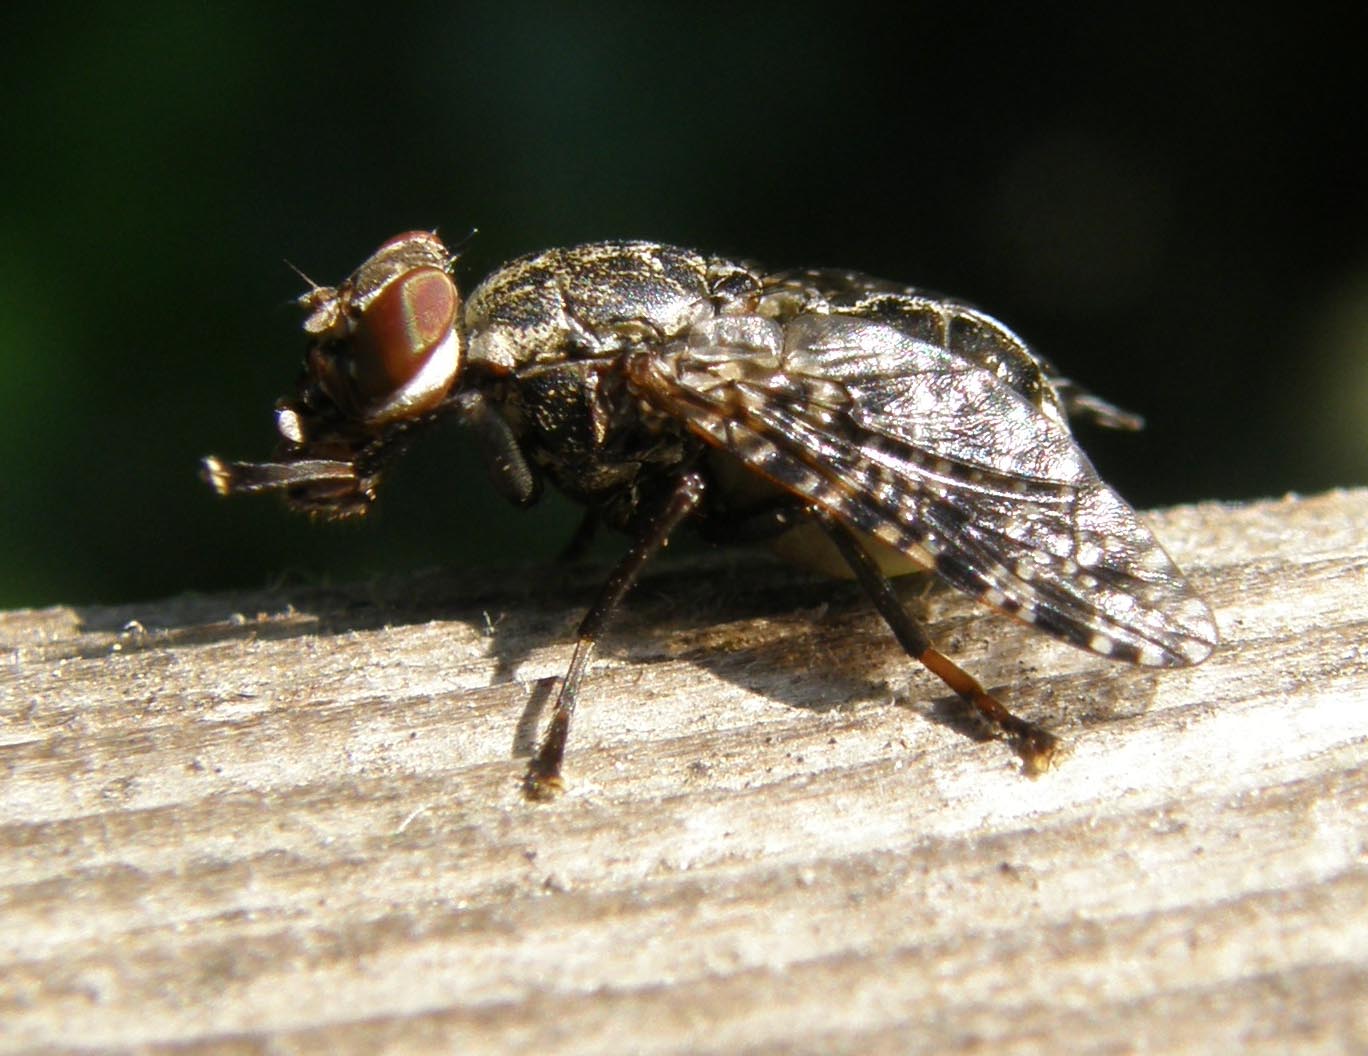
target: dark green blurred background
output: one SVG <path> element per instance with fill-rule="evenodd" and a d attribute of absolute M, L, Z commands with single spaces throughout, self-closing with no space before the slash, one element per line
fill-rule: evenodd
<path fill-rule="evenodd" d="M 195 476 L 198 456 L 265 457 L 273 445 L 271 402 L 291 386 L 303 346 L 289 260 L 321 282 L 338 280 L 390 234 L 434 226 L 454 242 L 478 226 L 460 265 L 465 288 L 504 258 L 549 245 L 627 235 L 679 242 L 783 265 L 845 265 L 964 296 L 1004 318 L 1071 374 L 1150 420 L 1143 435 L 1083 435 L 1104 475 L 1139 506 L 1368 483 L 1368 206 L 1362 38 L 1306 4 L 1277 14 L 1203 5 L 1124 7 L 905 5 L 897 9 L 799 0 L 782 5 L 359 4 L 342 0 L 325 6 L 144 4 L 6 10 L 0 106 L 0 337 L 4 486 L 2 606 L 108 601 L 263 582 L 281 571 L 355 578 L 380 569 L 544 559 L 559 549 L 574 515 L 564 504 L 526 514 L 502 507 L 457 434 L 441 435 L 398 466 L 373 518 L 356 527 L 313 526 L 269 500 L 219 502 Z"/>

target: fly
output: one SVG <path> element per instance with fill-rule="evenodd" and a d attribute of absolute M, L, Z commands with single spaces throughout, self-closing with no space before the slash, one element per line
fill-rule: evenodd
<path fill-rule="evenodd" d="M 586 522 L 622 530 L 634 540 L 585 616 L 544 737 L 529 766 L 524 787 L 533 799 L 558 793 L 569 728 L 584 676 L 606 624 L 655 552 L 686 521 L 714 542 L 765 542 L 786 558 L 859 582 L 901 645 L 1011 741 L 1031 774 L 1048 769 L 1060 743 L 1047 729 L 1018 717 L 940 651 L 899 600 L 888 577 L 921 568 L 988 605 L 1093 654 L 1151 667 L 1200 664 L 1218 643 L 1213 614 L 1135 513 L 1099 476 L 1070 433 L 1071 417 L 1115 428 L 1139 428 L 1140 420 L 1076 386 L 996 319 L 965 303 L 846 270 L 767 272 L 750 263 L 651 242 L 602 242 L 532 254 L 498 268 L 463 301 L 453 276 L 454 258 L 434 233 L 410 232 L 387 241 L 339 287 L 315 287 L 300 298 L 309 344 L 296 396 L 276 404 L 277 451 L 270 463 L 203 459 L 202 475 L 221 496 L 280 490 L 291 507 L 335 518 L 363 514 L 373 501 L 387 463 L 431 423 L 450 416 L 462 422 L 476 440 L 497 490 L 519 506 L 534 503 L 547 481 L 587 508 Z"/>

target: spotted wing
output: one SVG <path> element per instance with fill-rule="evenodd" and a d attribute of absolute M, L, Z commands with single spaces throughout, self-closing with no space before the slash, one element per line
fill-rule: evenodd
<path fill-rule="evenodd" d="M 972 596 L 1083 649 L 1151 666 L 1183 666 L 1204 660 L 1218 640 L 1212 614 L 1131 508 L 1104 484 L 1063 423 L 1049 417 L 991 371 L 932 342 L 874 320 L 840 314 L 803 314 L 782 324 L 752 316 L 714 320 L 640 365 L 634 383 L 645 399 L 786 489 L 826 509 L 841 521 L 932 565 L 941 577 Z"/>

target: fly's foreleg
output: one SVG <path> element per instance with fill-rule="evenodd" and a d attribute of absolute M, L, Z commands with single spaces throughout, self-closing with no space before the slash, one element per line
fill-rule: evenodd
<path fill-rule="evenodd" d="M 813 514 L 837 548 L 905 651 L 945 682 L 950 688 L 1011 740 L 1022 759 L 1027 773 L 1033 776 L 1048 770 L 1059 745 L 1058 739 L 1044 728 L 1017 717 L 983 688 L 978 681 L 933 647 L 927 632 L 906 609 L 875 561 L 851 532 L 824 511 L 814 509 Z"/>
<path fill-rule="evenodd" d="M 500 494 L 515 505 L 525 507 L 535 502 L 541 493 L 542 483 L 540 475 L 525 456 L 511 427 L 487 397 L 477 391 L 468 391 L 458 395 L 447 405 L 453 409 L 462 425 L 474 438 L 491 481 Z"/>
<path fill-rule="evenodd" d="M 524 786 L 529 799 L 549 799 L 562 790 L 561 768 L 580 683 L 607 622 L 636 581 L 649 558 L 658 551 L 673 531 L 701 502 L 705 489 L 703 478 L 698 473 L 687 473 L 679 480 L 662 508 L 646 526 L 633 546 L 616 567 L 580 624 L 570 665 L 562 683 L 544 739 L 529 766 Z"/>

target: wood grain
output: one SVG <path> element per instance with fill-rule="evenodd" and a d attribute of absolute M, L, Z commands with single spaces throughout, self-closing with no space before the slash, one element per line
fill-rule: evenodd
<path fill-rule="evenodd" d="M 602 567 L 427 575 L 375 583 L 0 615 L 0 1050 L 235 1052 L 1364 1052 L 1368 1041 L 1368 490 L 1242 506 L 1204 505 L 1155 513 L 1152 524 L 1216 609 L 1225 644 L 1199 669 L 1161 674 L 1095 660 L 945 593 L 906 588 L 947 651 L 1030 718 L 1050 722 L 1072 749 L 1056 771 L 1029 781 L 1004 744 L 976 739 L 941 685 L 909 663 L 852 586 L 813 581 L 745 553 L 666 561 L 647 574 L 590 675 L 566 766 L 571 792 L 548 806 L 521 800 L 520 774 L 579 615 L 605 571 Z"/>

